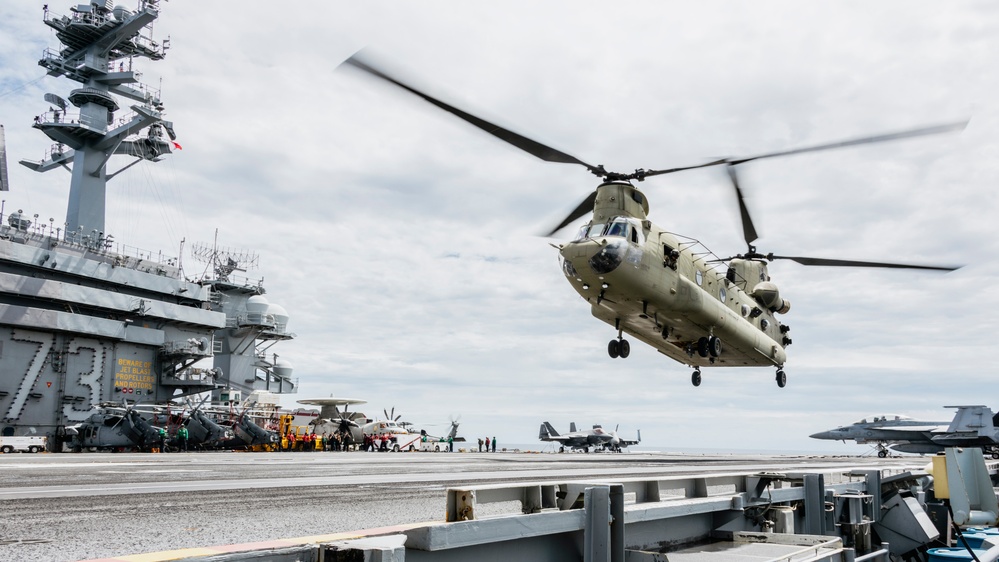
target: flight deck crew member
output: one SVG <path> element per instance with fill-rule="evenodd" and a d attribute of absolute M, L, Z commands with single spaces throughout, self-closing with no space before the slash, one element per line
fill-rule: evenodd
<path fill-rule="evenodd" d="M 453 452 L 453 438 L 450 436 L 449 435 L 447 439 L 449 452 Z"/>
<path fill-rule="evenodd" d="M 496 439 L 494 436 L 492 439 L 492 452 L 496 453 Z"/>
<path fill-rule="evenodd" d="M 482 452 L 483 440 L 482 438 L 478 438 L 478 451 L 481 452 Z"/>
<path fill-rule="evenodd" d="M 486 452 L 489 452 L 490 448 L 490 439 L 491 438 L 487 437 L 485 439 L 485 448 Z"/>
<path fill-rule="evenodd" d="M 179 447 L 183 449 L 185 452 L 188 451 L 188 431 L 185 426 L 181 426 L 177 432 L 177 436 L 179 443 Z"/>
<path fill-rule="evenodd" d="M 160 446 L 159 450 L 162 454 L 166 452 L 166 443 L 167 433 L 164 428 L 160 428 L 158 434 L 159 432 L 159 438 Z"/>

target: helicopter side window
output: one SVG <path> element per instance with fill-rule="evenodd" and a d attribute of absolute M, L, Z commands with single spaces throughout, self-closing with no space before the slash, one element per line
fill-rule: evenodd
<path fill-rule="evenodd" d="M 590 225 L 588 224 L 582 226 L 576 235 L 573 239 L 573 241 L 579 241 L 585 239 L 587 235 Z"/>

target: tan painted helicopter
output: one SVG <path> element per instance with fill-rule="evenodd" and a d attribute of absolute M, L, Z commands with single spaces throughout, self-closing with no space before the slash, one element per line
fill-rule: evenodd
<path fill-rule="evenodd" d="M 552 235 L 592 211 L 593 217 L 570 242 L 555 246 L 561 254 L 563 271 L 571 285 L 592 307 L 592 315 L 616 328 L 618 336 L 607 344 L 610 358 L 628 358 L 631 344 L 623 336 L 627 333 L 676 361 L 694 368 L 691 379 L 694 386 L 700 386 L 702 366 L 774 366 L 778 387 L 786 386 L 786 347 L 791 344 L 788 327 L 775 316 L 789 311 L 790 305 L 771 280 L 766 262 L 784 258 L 804 265 L 893 268 L 952 271 L 958 267 L 889 263 L 760 254 L 752 243 L 758 238 L 739 185 L 735 166 L 750 161 L 857 145 L 890 141 L 964 129 L 967 121 L 741 158 L 726 158 L 691 166 L 658 170 L 639 169 L 627 174 L 611 172 L 479 118 L 409 86 L 355 55 L 344 62 L 369 74 L 396 85 L 500 139 L 544 161 L 581 165 L 604 181 L 547 235 Z M 730 258 L 719 259 L 695 240 L 662 229 L 648 221 L 649 201 L 632 183 L 648 177 L 713 166 L 726 166 L 738 201 L 747 252 Z"/>

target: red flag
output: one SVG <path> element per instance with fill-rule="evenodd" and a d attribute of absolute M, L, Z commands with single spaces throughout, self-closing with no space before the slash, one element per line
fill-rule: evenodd
<path fill-rule="evenodd" d="M 171 141 L 174 148 L 179 149 L 177 150 L 182 150 L 182 146 L 178 143 L 174 141 Z"/>

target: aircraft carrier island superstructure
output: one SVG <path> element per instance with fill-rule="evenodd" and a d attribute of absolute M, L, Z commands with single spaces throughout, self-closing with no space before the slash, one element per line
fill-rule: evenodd
<path fill-rule="evenodd" d="M 273 344 L 295 337 L 287 331 L 288 313 L 264 299 L 262 283 L 238 279 L 232 275 L 257 259 L 253 255 L 196 247 L 196 256 L 210 262 L 204 279 L 186 280 L 179 259 L 126 246 L 105 230 L 105 193 L 107 182 L 129 167 L 157 162 L 178 146 L 157 90 L 139 82 L 136 62 L 163 60 L 170 40 L 154 41 L 151 25 L 160 13 L 158 0 L 141 0 L 134 11 L 106 2 L 77 5 L 65 16 L 45 10 L 43 19 L 62 44 L 59 50 L 46 50 L 39 64 L 51 75 L 80 83 L 65 99 L 55 94 L 44 95 L 50 110 L 34 118 L 34 126 L 55 143 L 43 161 L 20 161 L 37 172 L 69 168 L 72 174 L 66 223 L 43 220 L 27 211 L 0 208 L 0 396 L 0 432 L 4 435 L 43 434 L 59 438 L 67 427 L 85 420 L 105 403 L 163 402 L 187 395 L 210 392 L 225 399 L 263 389 L 277 394 L 297 391 L 289 363 L 268 352 Z M 49 439 L 50 449 L 59 450 L 61 439 Z M 0 135 L 0 161 L 4 149 Z"/>

